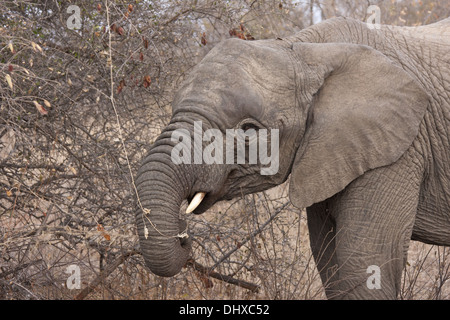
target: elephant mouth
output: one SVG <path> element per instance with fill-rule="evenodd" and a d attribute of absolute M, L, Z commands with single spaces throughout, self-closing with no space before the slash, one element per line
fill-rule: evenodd
<path fill-rule="evenodd" d="M 192 212 L 199 206 L 206 195 L 206 192 L 198 192 L 189 200 L 189 204 L 186 210 L 186 214 L 188 214 Z"/>
<path fill-rule="evenodd" d="M 197 215 L 204 213 L 212 207 L 215 203 L 226 200 L 230 200 L 240 196 L 244 193 L 246 193 L 241 186 L 242 181 L 246 178 L 236 169 L 231 169 L 223 177 L 216 180 L 213 184 L 210 180 L 208 183 L 194 184 L 187 198 L 188 205 L 186 210 L 186 214 L 192 213 Z M 249 189 L 253 191 L 253 188 Z"/>
<path fill-rule="evenodd" d="M 210 192 L 198 191 L 200 192 L 196 192 L 192 195 L 187 198 L 188 205 L 185 213 L 188 214 L 192 213 L 198 215 L 198 214 L 202 214 L 205 212 L 214 205 L 217 201 L 217 196 Z"/>
<path fill-rule="evenodd" d="M 218 191 L 201 191 L 193 192 L 187 199 L 188 205 L 185 213 L 188 214 L 192 213 L 196 215 L 202 214 L 209 210 L 214 204 L 222 200 L 223 200 L 224 190 Z"/>

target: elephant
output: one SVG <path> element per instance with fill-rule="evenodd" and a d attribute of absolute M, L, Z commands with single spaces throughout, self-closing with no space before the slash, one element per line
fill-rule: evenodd
<path fill-rule="evenodd" d="M 136 221 L 142 255 L 148 268 L 156 275 L 170 277 L 178 274 L 191 256 L 192 240 L 180 208 L 186 199 L 190 204 L 187 212 L 204 213 L 215 203 L 270 189 L 287 181 L 289 185 L 289 201 L 300 210 L 305 209 L 312 253 L 328 299 L 396 299 L 399 295 L 402 272 L 411 240 L 450 246 L 450 18 L 429 25 L 414 27 L 373 25 L 342 16 L 323 21 L 284 38 L 247 41 L 235 38 L 226 39 L 217 44 L 188 74 L 174 96 L 170 122 L 149 148 L 136 174 Z M 278 131 L 278 140 L 270 138 L 267 142 L 278 146 L 277 170 L 271 174 L 261 174 L 262 160 L 251 163 L 189 161 L 173 163 L 173 150 L 183 142 L 185 149 L 197 151 L 207 145 L 208 139 L 203 138 L 200 142 L 174 136 L 174 132 L 194 136 L 200 122 L 200 134 L 212 130 L 225 134 L 229 130 Z"/>

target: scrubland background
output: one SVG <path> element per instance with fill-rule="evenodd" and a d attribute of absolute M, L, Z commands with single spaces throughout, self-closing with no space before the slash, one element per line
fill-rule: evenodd
<path fill-rule="evenodd" d="M 325 299 L 323 289 L 309 249 L 305 215 L 289 204 L 286 184 L 264 193 L 246 196 L 233 202 L 223 203 L 201 216 L 187 215 L 194 240 L 193 260 L 178 276 L 168 279 L 156 277 L 145 269 L 139 250 L 133 214 L 134 189 L 131 180 L 147 148 L 170 119 L 172 97 L 186 73 L 219 41 L 233 36 L 249 40 L 286 36 L 333 16 L 349 16 L 366 22 L 368 5 L 379 5 L 382 24 L 414 26 L 432 23 L 449 16 L 448 0 L 353 1 L 339 0 L 255 0 L 55 1 L 16 1 L 0 1 L 0 299 Z M 401 299 L 448 299 L 450 292 L 447 280 L 450 276 L 448 248 L 412 243 L 402 283 Z M 68 29 L 76 22 L 67 11 L 70 4 L 80 7 L 81 29 Z M 80 288 L 76 290 L 72 272 L 74 266 L 80 270 Z"/>

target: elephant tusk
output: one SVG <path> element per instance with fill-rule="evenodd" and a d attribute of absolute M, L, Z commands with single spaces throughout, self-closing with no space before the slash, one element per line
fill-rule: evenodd
<path fill-rule="evenodd" d="M 190 203 L 187 209 L 186 208 L 186 213 L 190 213 L 192 212 L 199 206 L 206 194 L 205 192 L 197 192 L 194 197 Z"/>

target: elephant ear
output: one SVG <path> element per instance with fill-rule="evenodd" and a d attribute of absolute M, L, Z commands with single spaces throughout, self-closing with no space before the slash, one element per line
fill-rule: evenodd
<path fill-rule="evenodd" d="M 311 74 L 319 76 L 308 114 L 308 120 L 304 136 L 296 154 L 291 174 L 290 187 L 290 200 L 296 207 L 303 208 L 324 200 L 343 190 L 349 183 L 367 171 L 379 167 L 388 165 L 398 160 L 412 143 L 417 134 L 429 100 L 428 96 L 413 78 L 384 55 L 370 47 L 361 45 L 338 43 L 297 43 L 292 46 L 306 70 L 311 70 Z"/>

